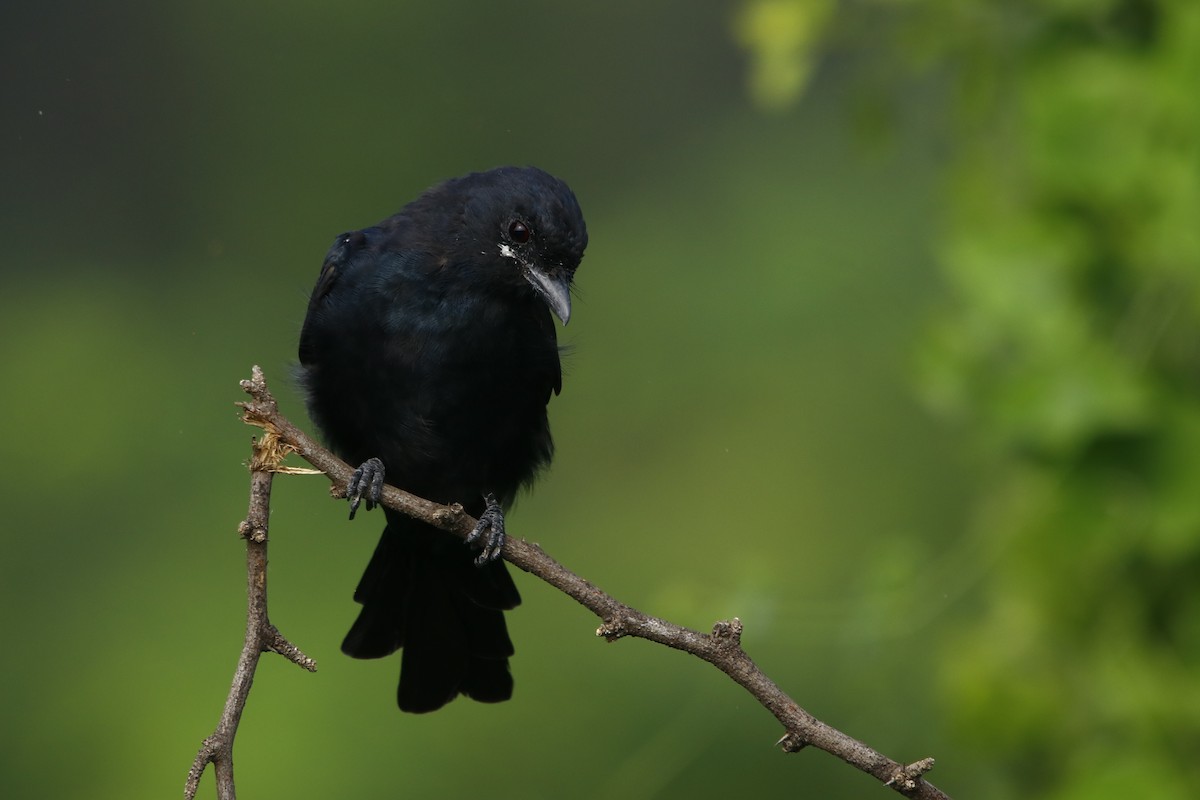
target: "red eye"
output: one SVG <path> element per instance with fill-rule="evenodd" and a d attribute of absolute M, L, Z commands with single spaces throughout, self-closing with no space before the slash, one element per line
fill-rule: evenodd
<path fill-rule="evenodd" d="M 521 244 L 527 243 L 530 239 L 532 235 L 531 229 L 523 222 L 519 220 L 515 220 L 510 225 L 508 231 L 509 237 L 514 243 Z"/>

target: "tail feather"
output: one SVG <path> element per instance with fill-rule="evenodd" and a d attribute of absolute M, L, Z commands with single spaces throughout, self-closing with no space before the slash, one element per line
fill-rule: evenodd
<path fill-rule="evenodd" d="M 356 658 L 379 658 L 392 654 L 404 645 L 404 622 L 408 617 L 408 605 L 414 582 L 415 561 L 413 548 L 406 545 L 402 534 L 392 533 L 390 526 L 383 533 L 354 594 L 354 600 L 364 606 L 343 641 L 341 648 L 344 653 Z"/>
<path fill-rule="evenodd" d="M 344 653 L 357 658 L 380 658 L 403 648 L 398 703 L 402 710 L 420 713 L 435 710 L 462 694 L 483 702 L 497 702 L 511 698 L 513 683 L 507 662 L 514 650 L 506 628 L 503 611 L 519 605 L 520 597 L 502 561 L 496 561 L 479 568 L 473 564 L 474 553 L 454 537 L 397 514 L 388 513 L 388 524 L 354 595 L 363 607 L 341 646 Z"/>

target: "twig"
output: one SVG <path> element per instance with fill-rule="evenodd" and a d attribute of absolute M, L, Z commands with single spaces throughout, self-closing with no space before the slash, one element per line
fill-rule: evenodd
<path fill-rule="evenodd" d="M 209 762 L 214 765 L 218 800 L 233 800 L 236 796 L 233 771 L 233 747 L 237 729 L 249 694 L 261 653 L 272 650 L 310 672 L 316 672 L 316 663 L 285 638 L 270 622 L 267 611 L 267 551 L 270 498 L 273 474 L 290 449 L 268 430 L 265 435 L 253 443 L 249 508 L 247 518 L 238 526 L 238 534 L 246 540 L 248 609 L 245 639 L 233 680 L 220 720 L 214 732 L 204 740 L 188 774 L 185 786 L 185 799 L 192 800 L 196 794 L 201 776 Z M 261 370 L 255 367 L 251 381 L 242 381 L 243 390 L 267 399 L 259 404 L 263 410 L 279 413 L 266 388 Z"/>
<path fill-rule="evenodd" d="M 786 734 L 776 743 L 786 752 L 796 752 L 809 746 L 829 752 L 879 780 L 882 784 L 907 797 L 923 800 L 949 800 L 949 796 L 922 778 L 935 764 L 931 757 L 904 766 L 821 721 L 800 707 L 758 668 L 741 647 L 742 622 L 736 619 L 716 623 L 708 635 L 645 614 L 620 602 L 551 558 L 537 545 L 509 535 L 502 554 L 507 561 L 562 591 L 602 619 L 596 634 L 612 641 L 628 636 L 650 640 L 694 655 L 712 664 L 744 688 L 783 725 Z M 296 453 L 330 478 L 334 496 L 342 497 L 354 469 L 322 447 L 282 416 L 262 377 L 260 367 L 253 367 L 253 380 L 241 383 L 253 401 L 241 404 L 246 422 L 262 427 L 284 449 Z M 464 538 L 477 522 L 458 505 L 445 506 L 428 501 L 391 486 L 384 486 L 381 504 Z M 217 761 L 219 787 L 221 761 Z"/>

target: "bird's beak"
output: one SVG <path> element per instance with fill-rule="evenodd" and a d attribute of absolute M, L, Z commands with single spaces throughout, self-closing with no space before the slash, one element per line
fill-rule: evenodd
<path fill-rule="evenodd" d="M 570 272 L 557 272 L 553 274 L 548 273 L 539 268 L 530 268 L 525 271 L 525 277 L 546 303 L 554 314 L 559 318 L 564 326 L 568 323 L 571 313 L 570 284 Z"/>

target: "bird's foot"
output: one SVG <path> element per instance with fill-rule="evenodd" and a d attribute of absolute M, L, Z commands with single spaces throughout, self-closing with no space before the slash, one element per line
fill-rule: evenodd
<path fill-rule="evenodd" d="M 365 501 L 366 510 L 371 511 L 380 501 L 384 484 L 385 470 L 383 463 L 377 458 L 370 458 L 357 468 L 347 485 L 346 496 L 350 504 L 349 518 L 353 520 L 361 502 Z"/>
<path fill-rule="evenodd" d="M 486 505 L 484 512 L 480 514 L 476 526 L 466 539 L 466 543 L 480 549 L 475 561 L 477 566 L 482 566 L 500 557 L 505 542 L 504 515 L 501 507 L 494 494 L 488 492 L 484 497 Z"/>

